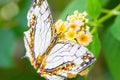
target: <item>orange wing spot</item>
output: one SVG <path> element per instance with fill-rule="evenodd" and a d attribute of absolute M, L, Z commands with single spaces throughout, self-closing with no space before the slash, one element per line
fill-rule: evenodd
<path fill-rule="evenodd" d="M 35 21 L 31 21 L 29 25 L 30 25 L 30 27 L 34 26 L 35 25 Z"/>
<path fill-rule="evenodd" d="M 29 25 L 30 25 L 30 27 L 34 26 L 35 24 L 36 19 L 36 15 L 34 13 L 32 16 L 32 19 Z"/>
<path fill-rule="evenodd" d="M 70 66 L 70 64 L 66 64 L 64 69 L 65 71 L 69 70 Z"/>
<path fill-rule="evenodd" d="M 32 16 L 32 20 L 36 20 L 36 15 L 34 13 Z"/>
<path fill-rule="evenodd" d="M 43 65 L 45 67 L 47 63 L 45 59 L 42 63 L 42 67 Z"/>
<path fill-rule="evenodd" d="M 41 65 L 40 70 L 43 70 L 44 68 L 44 66 L 42 66 Z"/>
<path fill-rule="evenodd" d="M 34 68 L 37 69 L 37 68 L 40 64 L 40 61 L 36 59 L 33 63 Z"/>
<path fill-rule="evenodd" d="M 67 73 L 67 77 L 69 78 L 73 78 L 77 76 L 75 75 L 77 74 Z"/>
<path fill-rule="evenodd" d="M 64 70 L 66 71 L 70 69 L 68 68 L 67 66 Z"/>
<path fill-rule="evenodd" d="M 69 67 L 70 65 L 71 64 L 66 64 L 66 67 Z"/>
<path fill-rule="evenodd" d="M 44 70 L 44 68 L 46 65 L 46 61 L 45 59 L 42 63 L 40 68 L 38 69 L 40 70 Z M 39 64 L 40 66 L 40 60 L 38 58 Z"/>
<path fill-rule="evenodd" d="M 41 60 L 41 56 L 40 53 L 37 57 L 38 60 Z"/>
<path fill-rule="evenodd" d="M 88 73 L 89 71 L 90 70 L 87 69 L 83 70 L 83 71 L 78 74 L 82 76 L 89 74 Z"/>

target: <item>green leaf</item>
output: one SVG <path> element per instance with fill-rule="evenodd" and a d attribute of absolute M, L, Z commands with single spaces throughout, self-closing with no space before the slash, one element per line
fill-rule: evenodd
<path fill-rule="evenodd" d="M 104 36 L 103 43 L 104 44 L 103 48 L 105 53 L 104 54 L 106 61 L 107 64 L 114 78 L 114 80 L 120 80 L 120 75 L 119 77 L 120 70 L 119 66 L 120 68 L 120 41 L 117 40 L 112 34 L 110 29 L 108 29 L 105 34 Z"/>
<path fill-rule="evenodd" d="M 10 30 L 4 29 L 0 29 L 0 46 L 1 44 L 0 49 L 0 67 L 11 67 L 13 63 L 13 56 L 12 58 L 14 49 L 15 42 L 15 38 L 13 34 Z"/>
<path fill-rule="evenodd" d="M 101 49 L 101 45 L 98 35 L 97 31 L 96 33 L 93 34 L 93 39 L 92 43 L 88 46 L 89 50 L 96 56 L 94 57 L 98 57 Z"/>
<path fill-rule="evenodd" d="M 116 39 L 120 41 L 120 15 L 116 17 L 118 18 L 115 19 L 115 21 L 110 30 L 112 34 Z"/>
<path fill-rule="evenodd" d="M 102 6 L 106 6 L 107 3 L 111 1 L 109 0 L 100 0 L 100 2 Z"/>
<path fill-rule="evenodd" d="M 88 0 L 87 9 L 87 11 L 90 17 L 94 19 L 98 18 L 101 12 L 101 5 L 99 1 L 100 0 Z"/>
<path fill-rule="evenodd" d="M 77 10 L 81 12 L 86 11 L 87 1 L 88 0 L 75 0 L 67 6 L 63 12 L 60 17 L 61 19 L 65 19 L 67 15 L 73 14 L 74 11 Z"/>

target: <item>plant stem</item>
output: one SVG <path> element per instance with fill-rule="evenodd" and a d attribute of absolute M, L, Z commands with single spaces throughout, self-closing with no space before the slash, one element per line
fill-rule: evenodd
<path fill-rule="evenodd" d="M 100 19 L 98 21 L 99 24 L 103 23 L 105 21 L 114 15 L 113 14 L 111 11 L 110 13 L 109 13 Z"/>
<path fill-rule="evenodd" d="M 97 32 L 97 27 L 94 27 L 91 32 L 92 35 L 96 30 Z"/>
<path fill-rule="evenodd" d="M 120 4 L 113 9 L 114 10 L 109 11 L 109 13 L 100 19 L 98 21 L 99 24 L 104 22 L 111 17 L 115 15 L 115 12 L 120 10 Z"/>
<path fill-rule="evenodd" d="M 109 13 L 111 11 L 103 8 L 101 11 L 101 12 L 105 13 Z"/>
<path fill-rule="evenodd" d="M 109 11 L 110 10 L 103 9 L 104 12 L 107 13 L 106 15 L 101 18 L 97 21 L 95 21 L 96 23 L 93 22 L 91 25 L 94 27 L 91 32 L 93 34 L 96 30 L 97 32 L 97 30 L 99 27 L 98 28 L 99 24 L 100 24 L 104 22 L 110 18 L 118 13 L 119 15 L 120 5 L 120 4 L 118 5 L 113 9 Z M 98 25 L 93 25 L 96 24 Z"/>

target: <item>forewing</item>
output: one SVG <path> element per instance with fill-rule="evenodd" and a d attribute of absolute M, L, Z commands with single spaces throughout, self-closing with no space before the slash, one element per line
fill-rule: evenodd
<path fill-rule="evenodd" d="M 33 2 L 29 11 L 28 12 L 27 16 L 28 22 L 28 26 L 34 30 L 31 32 L 27 31 L 26 33 L 25 31 L 25 36 L 32 38 L 28 35 L 34 34 L 32 36 L 33 39 L 32 40 L 34 41 L 28 40 L 30 38 L 26 38 L 25 42 L 28 41 L 28 44 L 31 44 L 32 41 L 33 45 L 32 50 L 34 54 L 35 59 L 40 53 L 41 56 L 44 52 L 45 53 L 46 50 L 50 44 L 52 36 L 52 28 L 51 28 L 53 23 L 52 16 L 48 5 L 47 0 L 33 0 Z"/>

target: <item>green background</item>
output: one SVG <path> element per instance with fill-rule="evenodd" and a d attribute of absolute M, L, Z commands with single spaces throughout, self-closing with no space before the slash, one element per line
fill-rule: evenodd
<path fill-rule="evenodd" d="M 120 80 L 120 7 L 119 5 L 116 9 L 115 7 L 120 4 L 120 0 L 48 0 L 49 5 L 54 19 L 54 22 L 58 19 L 60 18 L 64 20 L 66 16 L 72 14 L 75 10 L 79 10 L 80 12 L 87 11 L 90 22 L 88 25 L 90 26 L 93 34 L 93 41 L 88 47 L 94 54 L 97 59 L 97 60 L 94 65 L 89 69 L 91 69 L 88 75 L 84 77 L 78 76 L 76 78 L 72 79 L 65 79 L 68 80 Z M 45 80 L 39 76 L 26 58 L 22 58 L 25 54 L 25 50 L 23 40 L 23 32 L 27 30 L 28 30 L 27 24 L 27 20 L 26 18 L 27 12 L 30 6 L 32 1 L 30 0 L 0 0 L 0 80 Z M 113 15 L 112 11 L 113 12 L 115 13 Z"/>

